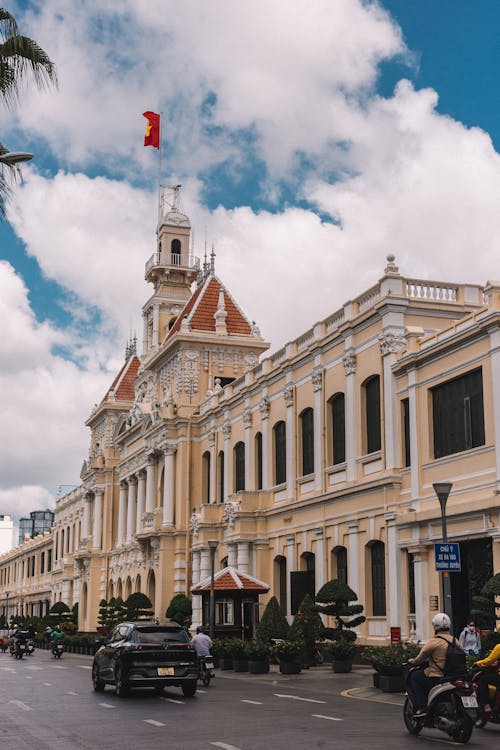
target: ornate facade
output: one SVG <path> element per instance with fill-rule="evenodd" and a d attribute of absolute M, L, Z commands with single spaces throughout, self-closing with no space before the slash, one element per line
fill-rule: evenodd
<path fill-rule="evenodd" d="M 154 291 L 144 306 L 142 355 L 129 346 L 125 365 L 87 421 L 91 434 L 89 455 L 82 468 L 81 485 L 57 501 L 53 531 L 0 556 L 0 612 L 37 614 L 55 600 L 79 604 L 80 630 L 95 629 L 99 600 L 142 590 L 153 600 L 156 615 L 162 617 L 174 593 L 187 593 L 211 574 L 209 540 L 217 541 L 216 571 L 228 566 L 268 584 L 290 618 L 304 591 L 314 591 L 333 576 L 347 581 L 365 607 L 367 622 L 359 629 L 362 640 L 383 643 L 392 627 L 400 627 L 403 638 L 427 639 L 433 610 L 443 607 L 440 577 L 434 569 L 433 544 L 441 539 L 440 507 L 431 485 L 444 479 L 454 483 L 448 504 L 448 539 L 462 542 L 465 571 L 453 579 L 452 594 L 456 624 L 469 615 L 470 602 L 463 592 L 500 569 L 500 453 L 496 447 L 500 432 L 500 284 L 472 285 L 424 281 L 402 277 L 391 255 L 381 278 L 373 287 L 267 358 L 261 358 L 268 347 L 254 322 L 249 321 L 215 273 L 214 262 L 201 264 L 190 253 L 190 225 L 175 189 L 172 204 L 160 214 L 156 251 L 146 264 L 146 276 Z M 201 597 L 194 597 L 193 626 L 202 621 Z M 222 605 L 217 615 L 223 625 L 232 612 Z M 242 619 L 259 617 L 255 607 L 248 607 Z"/>

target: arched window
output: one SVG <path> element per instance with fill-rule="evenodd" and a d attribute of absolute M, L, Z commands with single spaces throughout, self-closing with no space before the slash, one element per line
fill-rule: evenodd
<path fill-rule="evenodd" d="M 238 442 L 234 448 L 234 463 L 235 485 L 235 492 L 245 490 L 245 446 L 243 442 Z"/>
<path fill-rule="evenodd" d="M 341 546 L 335 549 L 334 551 L 336 567 L 336 577 L 339 582 L 346 584 L 348 583 L 347 550 L 345 547 Z"/>
<path fill-rule="evenodd" d="M 211 452 L 207 451 L 203 453 L 202 460 L 202 502 L 207 504 L 210 500 L 210 464 L 211 458 L 210 453 Z"/>
<path fill-rule="evenodd" d="M 312 408 L 307 408 L 300 414 L 301 430 L 302 460 L 302 474 L 303 476 L 314 473 L 314 413 Z"/>
<path fill-rule="evenodd" d="M 224 452 L 220 451 L 218 455 L 218 498 L 219 502 L 224 502 Z"/>
<path fill-rule="evenodd" d="M 262 435 L 259 431 L 255 437 L 255 457 L 256 479 L 256 489 L 261 490 L 263 486 L 263 472 L 262 439 Z"/>
<path fill-rule="evenodd" d="M 334 465 L 345 462 L 345 398 L 343 393 L 338 393 L 332 397 L 330 401 L 331 419 L 332 439 L 331 443 L 332 447 L 332 464 Z"/>
<path fill-rule="evenodd" d="M 366 452 L 367 454 L 381 450 L 381 428 L 380 405 L 380 377 L 376 375 L 366 380 L 364 384 L 366 433 Z"/>
<path fill-rule="evenodd" d="M 173 265 L 180 265 L 181 253 L 181 243 L 179 239 L 173 239 L 171 243 L 171 261 Z"/>
<path fill-rule="evenodd" d="M 275 475 L 274 480 L 276 485 L 286 482 L 286 426 L 284 421 L 280 421 L 274 425 L 273 429 L 274 439 L 274 460 Z"/>
<path fill-rule="evenodd" d="M 370 544 L 371 562 L 372 596 L 372 616 L 386 616 L 386 593 L 385 570 L 385 544 L 380 541 L 376 541 Z"/>

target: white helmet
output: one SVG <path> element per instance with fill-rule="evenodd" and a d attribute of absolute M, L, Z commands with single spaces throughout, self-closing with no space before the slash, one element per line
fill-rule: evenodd
<path fill-rule="evenodd" d="M 432 619 L 432 624 L 435 631 L 446 630 L 450 630 L 451 626 L 451 622 L 450 618 L 447 614 L 443 613 L 437 613 Z"/>

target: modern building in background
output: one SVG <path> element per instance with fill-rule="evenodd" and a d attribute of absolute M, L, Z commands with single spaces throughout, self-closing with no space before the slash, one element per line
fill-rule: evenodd
<path fill-rule="evenodd" d="M 305 593 L 313 594 L 331 577 L 346 581 L 364 604 L 367 622 L 358 629 L 361 642 L 387 643 L 392 628 L 399 628 L 403 639 L 427 640 L 434 612 L 444 608 L 441 577 L 434 565 L 434 543 L 441 540 L 440 507 L 432 484 L 444 481 L 453 483 L 447 506 L 449 542 L 461 542 L 462 569 L 452 574 L 453 623 L 459 629 L 470 614 L 472 596 L 500 566 L 500 283 L 468 284 L 417 279 L 401 275 L 392 255 L 375 284 L 270 356 L 256 324 L 248 319 L 215 271 L 213 256 L 202 264 L 191 254 L 191 227 L 177 188 L 163 192 L 155 249 L 144 270 L 153 291 L 143 306 L 142 353 L 129 344 L 124 365 L 86 422 L 91 434 L 89 455 L 83 463 L 80 485 L 57 500 L 53 530 L 0 557 L 0 605 L 18 613 L 38 613 L 56 600 L 79 605 L 79 629 L 89 631 L 96 627 L 99 601 L 140 591 L 147 593 L 160 619 L 174 594 L 205 590 L 214 558 L 216 585 L 216 626 L 219 631 L 251 636 L 268 597 L 276 595 L 290 622 Z M 193 597 L 193 626 L 207 621 L 206 596 Z"/>
<path fill-rule="evenodd" d="M 29 517 L 24 517 L 19 520 L 19 544 L 22 544 L 25 540 L 27 534 L 27 538 L 33 538 L 48 531 L 50 531 L 54 522 L 54 512 L 47 509 L 30 512 Z"/>
<path fill-rule="evenodd" d="M 10 515 L 0 515 L 0 554 L 10 551 L 14 545 L 14 525 Z"/>

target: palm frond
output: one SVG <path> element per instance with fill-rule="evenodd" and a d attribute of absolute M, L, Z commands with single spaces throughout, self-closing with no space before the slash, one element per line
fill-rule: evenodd
<path fill-rule="evenodd" d="M 18 27 L 15 18 L 8 11 L 3 8 L 0 8 L 0 38 L 6 39 L 11 36 L 15 36 L 18 35 Z"/>
<path fill-rule="evenodd" d="M 57 78 L 55 66 L 45 51 L 33 40 L 28 37 L 20 35 L 8 37 L 0 46 L 0 92 L 11 99 L 17 97 L 19 86 L 28 75 L 32 77 L 38 88 L 43 89 L 51 85 L 57 86 Z"/>

